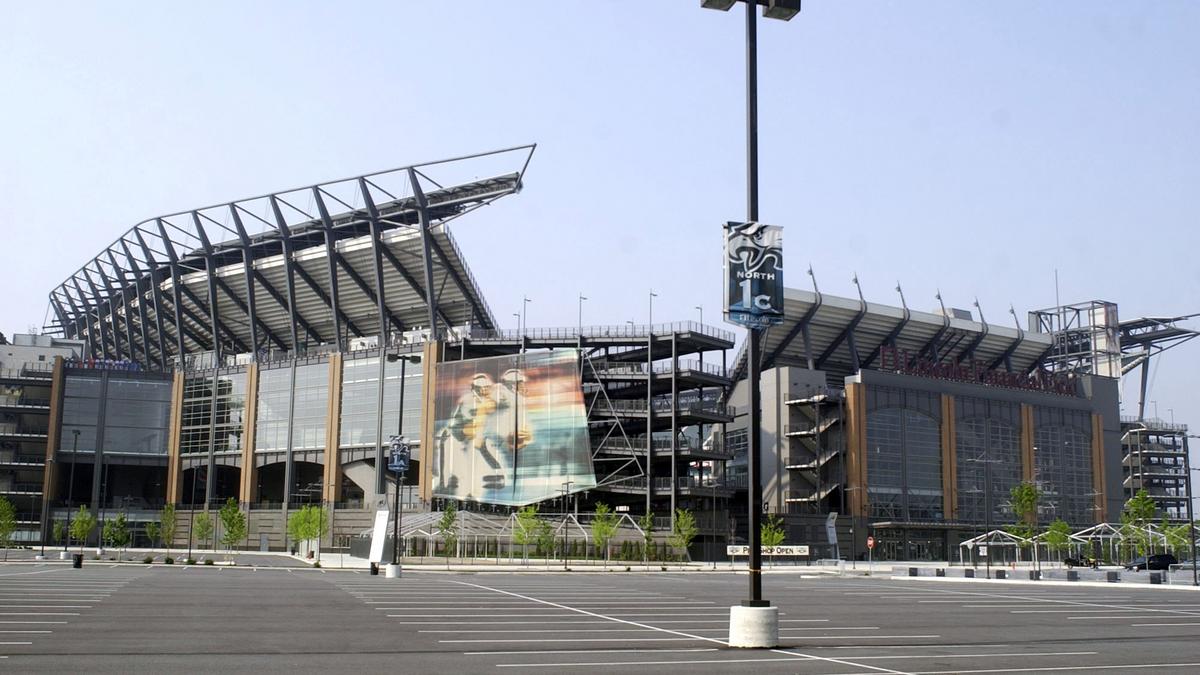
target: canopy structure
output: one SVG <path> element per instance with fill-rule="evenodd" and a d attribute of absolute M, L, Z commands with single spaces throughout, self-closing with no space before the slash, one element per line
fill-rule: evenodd
<path fill-rule="evenodd" d="M 437 334 L 448 325 L 496 329 L 496 320 L 447 226 L 449 222 L 519 190 L 534 146 L 530 145 L 397 168 L 155 217 L 136 224 L 49 293 L 54 331 L 87 342 L 91 358 L 134 361 L 148 368 L 164 368 L 200 354 L 211 355 L 211 365 L 221 365 L 232 355 L 260 361 L 264 352 L 302 353 L 324 344 L 344 350 L 355 337 L 403 335 L 413 331 Z"/>

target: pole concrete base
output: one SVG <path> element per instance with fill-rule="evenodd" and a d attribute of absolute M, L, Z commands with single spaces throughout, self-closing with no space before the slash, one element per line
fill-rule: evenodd
<path fill-rule="evenodd" d="M 773 648 L 779 646 L 778 607 L 758 607 L 732 606 L 730 609 L 729 642 L 730 647 L 747 648 Z"/>
<path fill-rule="evenodd" d="M 69 555 L 68 551 L 60 551 L 59 554 L 59 559 L 61 560 L 65 560 L 69 559 L 70 555 Z"/>
<path fill-rule="evenodd" d="M 387 564 L 385 567 L 385 578 L 400 578 L 401 574 L 401 566 L 398 564 Z"/>

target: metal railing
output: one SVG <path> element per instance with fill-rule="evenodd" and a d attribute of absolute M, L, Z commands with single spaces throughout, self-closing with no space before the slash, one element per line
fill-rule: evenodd
<path fill-rule="evenodd" d="M 735 416 L 735 409 L 731 406 L 727 406 L 708 401 L 681 401 L 675 410 L 681 413 L 705 413 L 731 417 Z M 607 402 L 613 411 L 640 414 L 644 414 L 648 411 L 645 400 L 612 400 Z M 653 410 L 657 413 L 668 413 L 672 411 L 672 401 L 668 399 L 655 399 L 653 403 Z M 604 412 L 604 407 L 599 406 L 592 412 Z"/>
<path fill-rule="evenodd" d="M 52 373 L 52 365 L 48 364 L 44 366 L 40 364 L 34 365 L 26 365 L 19 368 L 0 368 L 0 377 L 6 378 L 23 379 L 31 379 L 29 378 L 43 379 L 51 377 Z"/>
<path fill-rule="evenodd" d="M 695 333 L 729 342 L 734 342 L 733 332 L 691 321 L 684 321 L 649 325 L 596 325 L 565 327 L 525 328 L 525 330 L 513 329 L 473 329 L 470 334 L 472 341 L 518 341 L 523 337 L 530 340 L 568 340 L 582 338 L 645 338 L 650 336 L 651 332 L 655 335 L 669 335 L 677 333 Z"/>
<path fill-rule="evenodd" d="M 629 437 L 627 445 L 624 437 L 610 437 L 599 443 L 596 449 L 603 451 L 618 452 L 628 452 L 631 448 L 634 453 L 644 454 L 646 449 L 646 436 Z M 675 449 L 678 454 L 692 454 L 717 455 L 729 458 L 733 457 L 734 451 L 728 448 L 721 442 L 712 443 L 707 447 L 698 447 L 690 443 L 676 443 Z M 673 447 L 670 439 L 651 439 L 651 445 L 655 453 L 669 453 Z"/>
<path fill-rule="evenodd" d="M 592 360 L 593 364 L 601 375 L 612 374 L 645 375 L 647 371 L 646 363 L 606 362 L 602 360 Z M 702 363 L 696 359 L 679 359 L 679 371 L 696 371 L 723 378 L 727 376 L 726 370 L 718 364 L 712 363 Z M 654 362 L 652 370 L 654 374 L 670 374 L 675 372 L 674 363 L 668 359 L 667 361 Z"/>

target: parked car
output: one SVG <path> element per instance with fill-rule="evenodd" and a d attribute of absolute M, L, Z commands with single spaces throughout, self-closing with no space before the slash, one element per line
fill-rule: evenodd
<path fill-rule="evenodd" d="M 1177 558 L 1171 554 L 1157 554 L 1146 557 L 1144 556 L 1136 559 L 1125 565 L 1125 569 L 1133 571 L 1152 570 L 1168 570 L 1171 565 L 1179 564 Z"/>
<path fill-rule="evenodd" d="M 1098 568 L 1098 561 L 1097 559 L 1084 556 L 1078 557 L 1068 557 L 1063 560 L 1064 565 L 1069 568 L 1078 567 L 1087 567 Z"/>

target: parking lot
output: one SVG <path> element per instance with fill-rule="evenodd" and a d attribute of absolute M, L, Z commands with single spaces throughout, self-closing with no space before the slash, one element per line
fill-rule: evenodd
<path fill-rule="evenodd" d="M 765 593 L 779 607 L 782 647 L 774 650 L 738 651 L 726 647 L 728 606 L 741 600 L 747 577 L 725 572 L 456 574 L 408 571 L 400 580 L 330 570 L 114 565 L 88 562 L 81 571 L 60 564 L 0 566 L 0 668 L 17 671 L 162 672 L 170 670 L 339 671 L 388 668 L 401 672 L 628 672 L 928 673 L 1139 672 L 1200 671 L 1200 595 L 1185 588 L 1071 587 L 1050 584 L 847 578 L 767 574 Z"/>

